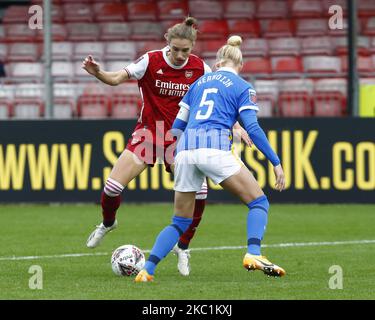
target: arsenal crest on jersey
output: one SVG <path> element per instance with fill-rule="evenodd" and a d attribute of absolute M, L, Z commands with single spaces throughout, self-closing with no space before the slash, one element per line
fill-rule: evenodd
<path fill-rule="evenodd" d="M 185 71 L 185 77 L 189 79 L 190 78 L 193 76 L 193 71 L 189 70 L 190 71 Z"/>

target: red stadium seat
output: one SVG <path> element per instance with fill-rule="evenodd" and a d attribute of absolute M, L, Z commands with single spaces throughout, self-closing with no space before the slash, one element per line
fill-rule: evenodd
<path fill-rule="evenodd" d="M 53 24 L 52 27 L 52 40 L 56 42 L 60 41 L 64 41 L 67 39 L 68 35 L 68 31 L 65 24 Z M 42 28 L 41 30 L 37 30 L 37 35 L 36 40 L 40 42 L 43 42 L 44 35 L 44 31 Z"/>
<path fill-rule="evenodd" d="M 329 74 L 340 73 L 341 71 L 341 61 L 339 57 L 321 56 L 309 56 L 307 57 L 303 57 L 304 71 L 308 73 L 318 73 Z"/>
<path fill-rule="evenodd" d="M 199 20 L 202 19 L 221 19 L 223 14 L 223 5 L 222 1 L 214 0 L 189 0 L 189 12 L 191 15 Z"/>
<path fill-rule="evenodd" d="M 263 36 L 267 38 L 288 37 L 293 37 L 295 32 L 295 28 L 294 23 L 292 20 L 284 19 L 274 19 L 266 21 L 265 21 L 263 33 Z"/>
<path fill-rule="evenodd" d="M 152 2 L 132 1 L 127 3 L 128 19 L 130 21 L 134 21 L 138 20 L 145 21 L 155 21 L 157 20 L 157 16 L 156 14 L 157 10 L 157 6 L 156 4 Z"/>
<path fill-rule="evenodd" d="M 369 52 L 373 54 L 375 53 L 375 36 L 370 39 L 369 48 Z"/>
<path fill-rule="evenodd" d="M 127 5 L 122 3 L 94 3 L 93 8 L 96 23 L 97 22 L 124 22 L 127 17 Z"/>
<path fill-rule="evenodd" d="M 37 62 L 38 60 L 40 55 L 39 48 L 37 44 L 29 43 L 14 43 L 9 45 L 8 52 L 8 62 Z"/>
<path fill-rule="evenodd" d="M 258 117 L 271 117 L 275 112 L 276 101 L 278 100 L 278 84 L 277 80 L 257 80 L 254 84 L 257 94 L 257 103 L 259 107 L 258 114 L 257 112 Z"/>
<path fill-rule="evenodd" d="M 44 105 L 43 101 L 44 97 L 44 89 L 43 85 L 37 84 L 21 84 L 16 87 L 15 98 L 13 102 L 13 114 L 14 118 L 21 119 L 37 119 L 42 117 L 44 112 Z"/>
<path fill-rule="evenodd" d="M 75 43 L 69 42 L 53 42 L 52 45 L 52 59 L 62 61 L 60 60 L 67 61 L 71 60 L 73 56 L 74 44 Z"/>
<path fill-rule="evenodd" d="M 326 19 L 298 19 L 297 22 L 296 34 L 298 37 L 313 36 L 323 36 L 327 34 L 328 29 L 328 25 Z"/>
<path fill-rule="evenodd" d="M 105 46 L 104 43 L 100 42 L 82 42 L 74 44 L 74 47 L 73 60 L 77 60 L 82 61 L 87 56 L 91 54 L 95 59 L 95 60 L 100 61 L 99 62 L 103 60 L 105 50 Z"/>
<path fill-rule="evenodd" d="M 294 0 L 291 7 L 291 11 L 292 17 L 297 18 L 298 18 L 321 17 L 323 10 L 322 6 L 321 1 L 317 0 Z"/>
<path fill-rule="evenodd" d="M 269 53 L 274 56 L 277 55 L 283 56 L 294 55 L 296 56 L 300 54 L 301 40 L 298 38 L 277 38 L 279 39 L 275 39 L 269 40 Z"/>
<path fill-rule="evenodd" d="M 304 38 L 302 39 L 301 50 L 301 55 L 332 55 L 333 53 L 333 45 L 330 37 L 326 36 L 322 36 L 324 37 L 310 37 Z"/>
<path fill-rule="evenodd" d="M 11 5 L 5 9 L 4 15 L 2 21 L 2 23 L 6 24 L 11 23 L 15 23 L 24 24 L 28 26 L 28 23 L 30 15 L 28 11 L 29 11 L 29 6 Z"/>
<path fill-rule="evenodd" d="M 106 118 L 110 113 L 110 97 L 108 94 L 108 89 L 102 84 L 98 84 L 94 83 L 88 85 L 85 89 L 83 94 L 78 98 L 77 109 L 79 117 L 84 119 L 93 118 Z"/>
<path fill-rule="evenodd" d="M 54 61 L 52 64 L 51 73 L 54 78 L 55 81 L 61 81 L 59 82 L 66 81 L 72 81 L 74 78 L 74 64 L 69 61 Z"/>
<path fill-rule="evenodd" d="M 306 117 L 311 116 L 311 102 L 310 97 L 307 93 L 303 92 L 283 92 L 279 94 L 278 109 L 279 107 L 279 115 L 285 117 Z"/>
<path fill-rule="evenodd" d="M 1 98 L 1 95 L 0 97 L 0 120 L 6 120 L 10 118 L 12 114 L 12 104 L 10 100 L 6 100 Z"/>
<path fill-rule="evenodd" d="M 130 60 L 127 60 L 121 59 L 123 60 L 115 61 L 107 61 L 106 64 L 106 70 L 109 71 L 117 71 L 122 70 L 128 65 L 134 61 Z"/>
<path fill-rule="evenodd" d="M 0 119 L 3 120 L 8 119 L 11 117 L 12 113 L 12 103 L 14 95 L 14 86 L 12 85 L 4 85 L 0 84 Z"/>
<path fill-rule="evenodd" d="M 43 67 L 41 63 L 12 63 L 14 64 L 9 64 L 9 69 L 10 77 L 11 77 L 16 81 L 23 81 L 23 82 L 28 80 L 34 82 L 40 82 L 43 76 Z"/>
<path fill-rule="evenodd" d="M 261 38 L 255 38 L 253 39 L 244 39 L 242 44 L 241 45 L 241 50 L 244 57 L 259 56 L 268 56 L 269 52 L 268 40 Z"/>
<path fill-rule="evenodd" d="M 201 53 L 204 58 L 215 58 L 217 51 L 226 43 L 222 41 L 224 40 L 207 40 L 203 42 L 202 47 Z"/>
<path fill-rule="evenodd" d="M 241 71 L 244 75 L 261 77 L 268 76 L 271 72 L 271 65 L 269 59 L 262 57 L 258 57 L 260 58 L 250 58 L 245 60 L 243 66 L 242 71 Z"/>
<path fill-rule="evenodd" d="M 100 40 L 105 41 L 118 41 L 127 40 L 130 38 L 131 32 L 131 27 L 130 23 L 124 22 L 107 22 L 105 23 L 101 23 L 99 24 L 100 30 Z"/>
<path fill-rule="evenodd" d="M 337 55 L 344 55 L 348 54 L 348 41 L 347 37 L 335 37 L 332 42 L 333 42 L 335 49 Z M 360 55 L 369 55 L 370 40 L 368 37 L 360 36 L 358 37 L 357 38 L 357 53 Z"/>
<path fill-rule="evenodd" d="M 8 48 L 7 44 L 1 43 L 0 44 L 0 62 L 4 62 L 7 61 L 8 49 Z"/>
<path fill-rule="evenodd" d="M 26 120 L 35 119 L 39 119 L 43 117 L 44 109 L 43 104 L 43 100 L 28 99 L 30 100 L 24 99 L 20 100 L 16 98 L 13 102 L 12 113 L 13 111 L 13 117 L 17 119 L 28 119 Z"/>
<path fill-rule="evenodd" d="M 159 40 L 163 39 L 164 31 L 160 23 L 154 22 L 138 21 L 134 21 L 136 22 L 131 22 L 131 27 L 132 33 L 130 39 L 135 40 Z"/>
<path fill-rule="evenodd" d="M 104 60 L 108 61 L 109 60 L 132 60 L 136 59 L 137 53 L 136 45 L 135 42 L 129 41 L 123 41 L 121 42 L 107 42 L 105 48 L 104 56 Z"/>
<path fill-rule="evenodd" d="M 346 100 L 344 96 L 339 93 L 335 92 L 327 93 L 319 92 L 314 94 L 313 105 L 313 112 L 314 116 L 325 117 L 325 116 L 332 117 L 338 117 L 344 115 L 345 107 Z"/>
<path fill-rule="evenodd" d="M 357 5 L 358 15 L 361 17 L 365 16 L 366 17 L 371 16 L 375 16 L 375 2 L 372 0 L 359 0 Z"/>
<path fill-rule="evenodd" d="M 134 119 L 138 118 L 141 106 L 141 99 L 139 89 L 137 82 L 130 81 L 112 88 L 111 97 L 111 111 L 110 118 Z"/>
<path fill-rule="evenodd" d="M 188 3 L 185 1 L 179 1 L 181 0 L 174 1 L 169 0 L 165 1 L 157 1 L 158 8 L 159 12 L 159 19 L 164 20 L 181 20 L 181 21 L 187 16 L 189 11 L 188 8 Z"/>
<path fill-rule="evenodd" d="M 369 36 L 375 36 L 375 17 L 372 17 L 366 20 L 364 25 L 363 34 Z"/>
<path fill-rule="evenodd" d="M 255 18 L 256 6 L 254 1 L 244 0 L 226 0 L 224 10 L 224 18 L 227 19 L 251 19 Z"/>
<path fill-rule="evenodd" d="M 363 73 L 368 73 L 375 72 L 375 66 L 373 65 L 373 61 L 371 56 L 358 56 L 357 59 L 357 68 L 358 72 Z M 341 61 L 342 69 L 345 73 L 346 72 L 348 71 L 348 56 L 341 56 Z"/>
<path fill-rule="evenodd" d="M 4 42 L 6 38 L 5 31 L 5 29 L 3 25 L 0 25 L 0 42 Z"/>
<path fill-rule="evenodd" d="M 199 38 L 200 40 L 215 39 L 226 39 L 228 34 L 228 25 L 226 20 L 202 20 L 197 24 L 199 24 L 198 29 L 200 31 Z"/>
<path fill-rule="evenodd" d="M 68 3 L 70 4 L 65 4 L 63 7 L 64 13 L 64 17 L 66 22 L 82 22 L 80 23 L 92 22 L 94 19 L 94 15 L 92 7 L 88 4 L 78 3 Z"/>
<path fill-rule="evenodd" d="M 98 37 L 99 32 L 99 28 L 96 24 L 88 23 L 69 23 L 65 26 L 67 26 L 68 32 L 68 36 L 70 41 L 96 41 Z"/>
<path fill-rule="evenodd" d="M 258 38 L 260 35 L 261 28 L 258 20 L 248 20 L 240 19 L 238 20 L 229 20 L 228 23 L 229 33 L 238 35 L 244 38 Z M 225 27 L 223 27 L 221 31 L 226 32 Z M 224 34 L 223 32 L 223 36 L 224 38 Z"/>
<path fill-rule="evenodd" d="M 300 58 L 291 56 L 292 57 L 274 57 L 271 59 L 272 69 L 273 73 L 276 74 L 295 73 L 298 77 L 303 72 L 302 63 Z"/>
<path fill-rule="evenodd" d="M 57 119 L 67 119 L 75 117 L 77 112 L 76 107 L 76 92 L 77 84 L 63 83 L 54 83 L 54 94 L 53 113 L 53 117 Z"/>
<path fill-rule="evenodd" d="M 315 116 L 341 116 L 345 114 L 346 100 L 346 79 L 340 78 L 335 78 L 331 79 L 321 79 L 316 81 L 314 90 L 313 99 L 313 112 Z"/>
<path fill-rule="evenodd" d="M 288 14 L 288 5 L 286 1 L 270 0 L 263 0 L 256 3 L 258 3 L 257 8 L 256 17 L 264 19 L 269 18 L 273 19 L 276 18 L 285 18 Z"/>
<path fill-rule="evenodd" d="M 310 98 L 313 88 L 313 81 L 310 79 L 292 79 L 290 80 L 283 80 L 280 84 L 279 90 L 278 111 L 278 115 L 288 117 L 304 117 L 312 115 L 311 98 Z"/>
<path fill-rule="evenodd" d="M 149 51 L 155 50 L 159 50 L 163 48 L 167 45 L 165 40 L 161 41 L 161 40 L 159 41 L 154 41 L 138 42 L 137 56 L 138 57 L 139 57 Z"/>
<path fill-rule="evenodd" d="M 31 42 L 35 41 L 36 34 L 36 30 L 28 28 L 28 24 L 8 24 L 6 25 L 5 26 L 5 41 L 10 42 Z"/>

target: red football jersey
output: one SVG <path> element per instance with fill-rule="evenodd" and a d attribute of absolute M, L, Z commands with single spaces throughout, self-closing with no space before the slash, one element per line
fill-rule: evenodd
<path fill-rule="evenodd" d="M 172 64 L 167 57 L 168 47 L 163 49 L 148 52 L 137 60 L 125 68 L 131 77 L 137 79 L 143 103 L 137 127 L 144 127 L 154 132 L 156 121 L 164 121 L 164 132 L 170 130 L 179 110 L 179 103 L 191 84 L 205 73 L 212 70 L 198 57 L 192 54 L 182 66 L 176 66 Z"/>

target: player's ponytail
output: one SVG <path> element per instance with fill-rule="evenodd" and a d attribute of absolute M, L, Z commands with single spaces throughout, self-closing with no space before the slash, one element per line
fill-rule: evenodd
<path fill-rule="evenodd" d="M 195 27 L 197 23 L 196 19 L 192 17 L 188 17 L 181 23 L 176 24 L 168 29 L 166 34 L 165 35 L 166 40 L 169 42 L 174 38 L 185 39 L 190 40 L 193 44 L 196 40 L 197 36 L 197 31 Z"/>
<path fill-rule="evenodd" d="M 229 61 L 233 62 L 236 66 L 241 65 L 242 65 L 243 62 L 242 53 L 240 49 L 240 45 L 242 44 L 242 39 L 240 36 L 234 35 L 235 36 L 231 36 L 227 41 L 227 44 L 220 48 L 217 53 L 216 62 L 220 64 L 224 64 Z"/>

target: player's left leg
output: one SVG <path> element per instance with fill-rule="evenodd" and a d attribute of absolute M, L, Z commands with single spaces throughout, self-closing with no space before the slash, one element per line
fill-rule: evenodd
<path fill-rule="evenodd" d="M 266 257 L 261 255 L 261 242 L 264 235 L 268 220 L 269 203 L 267 198 L 252 174 L 244 165 L 237 174 L 231 176 L 220 183 L 223 188 L 238 196 L 246 204 L 249 209 L 247 219 L 247 235 L 248 249 L 243 260 L 243 266 L 248 270 L 262 270 L 266 275 L 278 277 L 285 275 L 285 270 L 277 265 L 269 261 Z"/>
<path fill-rule="evenodd" d="M 178 263 L 177 267 L 181 275 L 188 276 L 190 273 L 190 253 L 189 246 L 190 242 L 194 236 L 197 228 L 200 224 L 205 207 L 207 195 L 207 183 L 205 178 L 205 180 L 200 191 L 197 192 L 195 196 L 195 204 L 194 208 L 193 221 L 189 227 L 179 239 L 178 243 L 174 246 L 173 251 L 178 257 Z"/>

